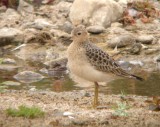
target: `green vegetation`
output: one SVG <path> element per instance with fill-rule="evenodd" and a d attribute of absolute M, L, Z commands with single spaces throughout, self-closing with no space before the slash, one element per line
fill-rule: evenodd
<path fill-rule="evenodd" d="M 128 112 L 127 114 L 126 110 L 129 109 L 130 105 L 129 107 L 126 102 L 117 102 L 117 105 L 115 109 L 114 107 L 115 112 L 113 114 L 117 116 L 128 116 Z"/>
<path fill-rule="evenodd" d="M 3 60 L 3 58 L 0 58 L 0 64 L 2 64 Z"/>
<path fill-rule="evenodd" d="M 5 86 L 0 86 L 0 93 L 4 93 L 7 87 Z"/>
<path fill-rule="evenodd" d="M 6 111 L 6 113 L 10 116 L 14 117 L 18 117 L 33 118 L 45 116 L 43 115 L 45 114 L 40 108 L 36 107 L 28 107 L 23 105 L 18 107 L 20 108 L 18 109 L 8 108 Z"/>

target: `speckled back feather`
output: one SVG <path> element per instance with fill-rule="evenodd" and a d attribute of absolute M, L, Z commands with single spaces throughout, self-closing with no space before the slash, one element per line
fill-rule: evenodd
<path fill-rule="evenodd" d="M 137 79 L 137 77 L 134 77 L 136 76 L 130 74 L 124 70 L 116 63 L 114 59 L 113 59 L 106 53 L 96 46 L 90 42 L 85 42 L 84 47 L 86 51 L 86 55 L 91 65 L 95 67 L 96 70 L 97 68 L 97 70 L 109 73 L 112 73 L 119 76 L 131 78 L 135 78 Z"/>

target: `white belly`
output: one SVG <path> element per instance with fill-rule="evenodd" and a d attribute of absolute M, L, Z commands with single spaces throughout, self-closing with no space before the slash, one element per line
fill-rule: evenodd
<path fill-rule="evenodd" d="M 108 82 L 114 79 L 113 77 L 116 77 L 112 75 L 114 74 L 109 73 L 105 73 L 97 70 L 88 63 L 83 64 L 83 61 L 82 63 L 81 61 L 79 65 L 75 64 L 74 63 L 74 62 L 70 63 L 69 62 L 68 66 L 71 72 L 72 73 L 79 77 L 92 82 Z"/>

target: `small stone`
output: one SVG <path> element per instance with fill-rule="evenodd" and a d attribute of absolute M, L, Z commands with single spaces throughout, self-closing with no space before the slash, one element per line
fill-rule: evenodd
<path fill-rule="evenodd" d="M 73 26 L 70 22 L 66 21 L 63 25 L 63 29 L 65 32 L 70 34 L 73 28 Z"/>
<path fill-rule="evenodd" d="M 152 35 L 141 35 L 137 37 L 136 40 L 138 42 L 140 42 L 144 44 L 151 44 L 154 39 L 154 36 Z"/>
<path fill-rule="evenodd" d="M 139 43 L 135 43 L 135 45 L 134 43 L 130 50 L 130 53 L 133 54 L 140 54 L 142 47 L 143 46 Z"/>
<path fill-rule="evenodd" d="M 39 81 L 43 79 L 45 77 L 40 74 L 35 72 L 29 71 L 24 71 L 22 72 L 21 72 L 15 75 L 14 78 L 23 83 L 31 83 Z"/>
<path fill-rule="evenodd" d="M 1 28 L 0 31 L 0 46 L 8 45 L 9 44 L 14 42 L 18 43 L 16 42 L 23 42 L 23 35 L 22 34 L 23 32 L 15 28 L 11 28 L 3 27 L 5 28 Z"/>
<path fill-rule="evenodd" d="M 3 59 L 2 63 L 5 64 L 16 64 L 16 61 L 14 59 L 6 58 L 7 59 Z"/>
<path fill-rule="evenodd" d="M 45 68 L 43 68 L 39 70 L 41 73 L 48 74 L 48 70 Z"/>
<path fill-rule="evenodd" d="M 141 61 L 135 60 L 133 60 L 128 62 L 131 63 L 129 64 L 142 66 L 144 65 Z"/>
<path fill-rule="evenodd" d="M 111 27 L 122 27 L 124 25 L 118 22 L 115 22 L 111 24 Z"/>
<path fill-rule="evenodd" d="M 48 61 L 44 63 L 47 67 L 52 68 L 54 68 L 58 66 L 59 68 L 59 66 L 64 67 L 67 65 L 67 58 L 63 57 L 65 58 L 58 58 L 51 61 Z"/>
<path fill-rule="evenodd" d="M 65 112 L 64 111 L 63 116 L 73 116 L 75 114 L 71 112 Z"/>
<path fill-rule="evenodd" d="M 102 26 L 94 25 L 95 26 L 91 26 L 87 27 L 87 31 L 90 33 L 97 34 L 103 33 L 105 30 L 106 29 Z"/>
<path fill-rule="evenodd" d="M 20 66 L 10 65 L 5 65 L 1 64 L 0 66 L 0 70 L 3 71 L 7 71 L 11 72 L 12 71 L 16 71 L 19 67 Z"/>
<path fill-rule="evenodd" d="M 30 88 L 29 91 L 36 91 L 36 88 Z"/>
<path fill-rule="evenodd" d="M 112 37 L 110 41 L 108 41 L 108 46 L 112 48 L 115 48 L 117 45 L 117 48 L 124 47 L 129 45 L 133 45 L 131 44 L 135 43 L 135 40 L 134 36 L 133 36 L 129 34 L 127 35 L 123 35 L 117 36 L 113 38 Z"/>

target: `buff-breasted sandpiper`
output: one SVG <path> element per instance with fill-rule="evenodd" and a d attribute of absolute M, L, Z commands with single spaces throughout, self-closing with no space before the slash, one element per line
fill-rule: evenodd
<path fill-rule="evenodd" d="M 109 56 L 106 52 L 103 51 L 91 42 L 89 40 L 89 36 L 87 31 L 83 25 L 79 25 L 73 29 L 71 34 L 72 34 L 73 41 L 68 48 L 67 52 L 68 58 L 68 65 L 70 72 L 79 77 L 89 81 L 94 82 L 95 86 L 95 90 L 94 101 L 93 103 L 94 107 L 97 107 L 98 103 L 98 86 L 99 88 L 98 82 L 105 82 L 118 76 L 129 78 L 138 79 L 136 80 L 141 80 L 143 79 L 139 77 L 129 73 L 125 70 L 120 67 L 113 58 Z"/>

